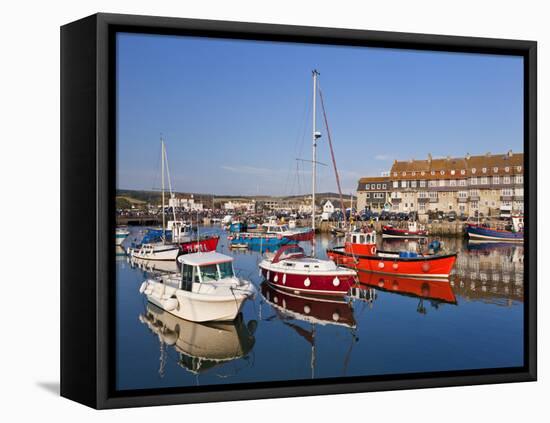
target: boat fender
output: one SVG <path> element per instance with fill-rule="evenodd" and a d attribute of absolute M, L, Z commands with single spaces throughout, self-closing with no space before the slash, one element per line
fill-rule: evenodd
<path fill-rule="evenodd" d="M 379 262 L 378 265 L 379 268 L 382 269 L 386 266 L 385 265 L 383 262 Z"/>
<path fill-rule="evenodd" d="M 270 272 L 268 269 L 266 276 L 267 280 L 271 279 L 270 278 Z"/>
<path fill-rule="evenodd" d="M 309 278 L 306 278 L 304 281 L 304 286 L 309 287 L 311 284 L 311 282 Z"/>
<path fill-rule="evenodd" d="M 140 294 L 143 294 L 146 290 L 148 286 L 148 284 L 145 280 L 141 285 L 139 289 Z"/>
<path fill-rule="evenodd" d="M 333 280 L 333 284 L 336 288 L 337 287 L 340 285 L 340 281 L 338 277 L 335 277 Z"/>
<path fill-rule="evenodd" d="M 371 254 L 374 255 L 376 254 L 376 248 L 377 247 L 373 246 L 371 248 Z"/>
<path fill-rule="evenodd" d="M 340 318 L 340 316 L 338 312 L 334 312 L 332 316 L 333 320 L 333 321 L 338 322 Z"/>
<path fill-rule="evenodd" d="M 278 280 L 278 276 L 276 273 L 274 277 L 274 282 L 277 282 Z"/>
<path fill-rule="evenodd" d="M 424 263 L 422 266 L 422 271 L 424 272 L 428 272 L 430 269 L 430 264 L 428 263 Z"/>
<path fill-rule="evenodd" d="M 286 284 L 286 273 L 284 273 L 283 276 L 282 283 L 285 284 Z"/>
<path fill-rule="evenodd" d="M 172 311 L 176 309 L 178 305 L 178 300 L 174 298 L 169 298 L 171 299 L 164 300 L 163 303 L 163 308 L 167 311 Z"/>
<path fill-rule="evenodd" d="M 392 264 L 392 268 L 395 270 L 399 269 L 397 268 L 399 267 L 397 262 L 395 262 Z"/>
<path fill-rule="evenodd" d="M 305 306 L 304 304 L 304 312 L 305 314 L 309 314 L 311 311 L 311 310 L 310 306 L 306 304 Z"/>

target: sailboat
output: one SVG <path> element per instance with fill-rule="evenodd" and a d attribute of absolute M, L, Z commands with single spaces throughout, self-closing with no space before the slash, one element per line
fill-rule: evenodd
<path fill-rule="evenodd" d="M 180 252 L 180 248 L 178 244 L 171 243 L 167 242 L 166 233 L 165 200 L 165 162 L 167 166 L 167 159 L 164 141 L 161 137 L 161 156 L 162 203 L 162 234 L 160 242 L 145 242 L 138 246 L 130 247 L 127 249 L 130 256 L 137 259 L 152 260 L 165 260 L 172 261 L 176 260 Z"/>
<path fill-rule="evenodd" d="M 313 239 L 312 250 L 312 256 L 308 257 L 298 244 L 289 244 L 282 247 L 274 254 L 266 254 L 259 264 L 261 274 L 267 282 L 281 289 L 289 291 L 295 294 L 305 294 L 325 296 L 345 296 L 355 283 L 356 271 L 336 265 L 332 260 L 319 259 L 315 257 L 315 239 Z M 315 232 L 315 199 L 316 177 L 316 154 L 317 140 L 321 137 L 321 133 L 316 130 L 316 107 L 318 70 L 313 70 L 313 108 L 312 153 L 312 231 Z"/>

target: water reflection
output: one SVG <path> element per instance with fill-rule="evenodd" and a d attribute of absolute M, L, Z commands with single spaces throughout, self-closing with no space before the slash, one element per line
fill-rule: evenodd
<path fill-rule="evenodd" d="M 234 256 L 236 273 L 254 282 L 260 294 L 245 306 L 242 317 L 232 324 L 198 324 L 179 319 L 150 304 L 144 304 L 138 290 L 144 278 L 153 274 L 179 271 L 176 263 L 127 260 L 118 248 L 116 257 L 117 279 L 117 385 L 120 389 L 194 385 L 199 382 L 204 385 L 280 380 L 385 374 L 424 371 L 433 371 L 521 365 L 523 361 L 523 306 L 524 292 L 523 245 L 495 243 L 470 243 L 461 238 L 442 238 L 444 248 L 459 252 L 450 280 L 445 282 L 394 277 L 360 272 L 357 286 L 346 299 L 321 299 L 282 292 L 264 282 L 257 270 L 261 252 L 252 250 L 230 250 L 223 230 L 210 228 L 221 236 L 218 251 Z M 386 250 L 416 250 L 418 241 L 388 240 L 379 237 L 378 248 Z M 318 257 L 325 258 L 325 249 L 339 244 L 341 239 L 323 234 L 316 237 Z M 311 243 L 300 243 L 309 252 Z"/>
<path fill-rule="evenodd" d="M 140 314 L 139 321 L 148 327 L 151 332 L 159 337 L 160 349 L 160 360 L 159 375 L 163 377 L 167 356 L 166 347 L 173 347 L 178 354 L 178 365 L 194 374 L 199 374 L 224 364 L 248 356 L 255 343 L 254 333 L 258 324 L 254 319 L 245 324 L 242 315 L 233 322 L 201 324 L 184 320 L 164 311 L 149 302 L 146 307 L 146 313 Z"/>

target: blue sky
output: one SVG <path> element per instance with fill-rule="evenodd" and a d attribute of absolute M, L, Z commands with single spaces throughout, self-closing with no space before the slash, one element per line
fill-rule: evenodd
<path fill-rule="evenodd" d="M 426 158 L 428 154 L 439 156 L 523 151 L 523 63 L 520 57 L 264 42 L 133 34 L 119 34 L 117 42 L 117 187 L 124 189 L 151 189 L 160 187 L 160 134 L 165 139 L 173 185 L 177 191 L 219 194 L 257 194 L 284 195 L 307 193 L 311 190 L 310 164 L 296 162 L 296 157 L 311 159 L 311 137 L 312 69 L 318 69 L 344 193 L 354 192 L 359 176 L 375 176 L 390 168 L 394 159 Z M 318 101 L 318 128 L 323 134 L 318 147 L 318 160 L 330 166 L 319 166 L 319 191 L 337 191 L 326 135 Z"/>

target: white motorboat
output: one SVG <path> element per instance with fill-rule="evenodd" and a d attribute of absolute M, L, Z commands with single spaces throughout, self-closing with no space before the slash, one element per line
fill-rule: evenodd
<path fill-rule="evenodd" d="M 236 277 L 233 268 L 233 258 L 214 251 L 203 253 L 193 253 L 180 256 L 178 260 L 181 266 L 181 273 L 166 275 L 144 281 L 140 288 L 140 292 L 147 296 L 148 301 L 168 312 L 183 319 L 196 322 L 223 321 L 232 321 L 237 317 L 245 301 L 255 295 L 255 289 L 251 282 Z"/>

